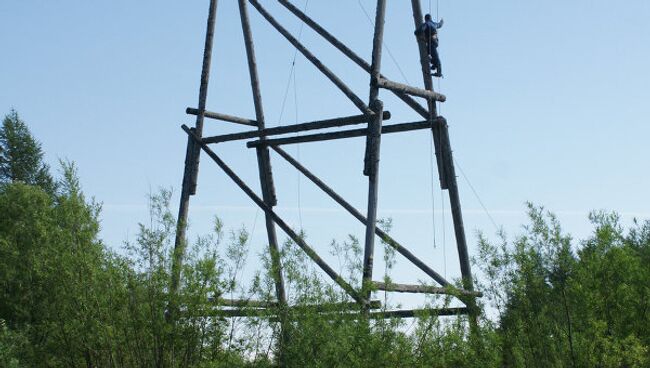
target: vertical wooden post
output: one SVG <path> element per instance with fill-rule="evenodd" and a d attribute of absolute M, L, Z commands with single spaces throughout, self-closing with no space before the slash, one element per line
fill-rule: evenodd
<path fill-rule="evenodd" d="M 271 272 L 274 278 L 277 299 L 280 309 L 281 335 L 279 347 L 279 365 L 284 367 L 284 347 L 288 342 L 289 335 L 288 322 L 286 317 L 287 303 L 282 271 L 282 267 L 276 232 L 275 223 L 269 213 L 265 213 L 265 218 L 272 268 Z M 254 46 L 247 5 L 247 0 L 239 0 L 239 6 L 241 21 L 245 44 L 252 90 L 258 130 L 262 131 L 265 127 L 265 121 L 258 75 Z M 264 203 L 271 208 L 277 204 L 273 181 L 269 150 L 267 146 L 257 146 L 258 167 Z M 259 140 L 264 140 L 266 135 L 261 135 Z"/>
<path fill-rule="evenodd" d="M 461 270 L 463 289 L 470 292 L 474 290 L 473 275 L 472 277 L 470 260 L 468 252 L 463 220 L 456 174 L 448 131 L 448 125 L 444 119 L 439 119 L 438 122 L 441 142 L 445 160 L 444 164 L 447 177 L 447 182 L 454 229 Z M 477 320 L 479 311 L 476 302 L 476 297 L 471 295 L 464 299 L 470 312 L 470 327 L 474 332 L 477 328 Z"/>
<path fill-rule="evenodd" d="M 180 281 L 180 273 L 186 246 L 186 235 L 188 212 L 190 196 L 196 193 L 196 188 L 199 164 L 200 148 L 190 139 L 188 142 L 182 186 L 174 249 L 170 290 L 171 299 L 170 302 L 170 313 L 174 313 L 175 306 L 172 304 L 178 289 Z M 212 52 L 216 14 L 218 1 L 216 0 L 210 0 L 209 11 L 207 23 L 200 86 L 198 107 L 199 111 L 197 115 L 194 131 L 200 138 L 202 135 L 203 123 L 206 104 Z"/>
<path fill-rule="evenodd" d="M 364 297 L 367 305 L 371 296 L 375 233 L 377 214 L 378 190 L 378 174 L 380 154 L 381 131 L 383 120 L 383 103 L 378 99 L 379 91 L 377 84 L 380 75 L 386 4 L 386 0 L 378 0 L 376 11 L 370 79 L 369 105 L 375 114 L 374 118 L 369 122 L 368 133 L 366 143 L 366 152 L 364 162 L 364 174 L 369 177 L 368 205 L 365 239 L 362 287 Z"/>
<path fill-rule="evenodd" d="M 374 245 L 376 228 L 378 193 L 378 177 L 380 153 L 380 146 L 381 136 L 383 103 L 379 100 L 375 100 L 371 106 L 375 112 L 380 114 L 375 116 L 368 129 L 368 145 L 366 161 L 369 169 L 369 179 L 368 202 L 367 219 L 365 237 L 364 259 L 363 266 L 363 280 L 362 284 L 363 294 L 366 304 L 370 299 L 371 295 L 374 254 Z"/>
<path fill-rule="evenodd" d="M 458 253 L 460 261 L 463 281 L 463 288 L 468 291 L 473 291 L 473 282 L 465 234 L 459 195 L 447 125 L 445 119 L 439 119 L 437 127 L 432 128 L 432 134 L 434 142 L 440 179 L 442 188 L 448 188 Z M 429 58 L 425 43 L 418 40 L 423 77 L 426 90 L 433 90 L 433 84 L 431 75 Z M 475 297 L 471 296 L 464 299 L 470 311 L 470 328 L 476 332 L 477 324 L 478 310 Z M 423 23 L 423 18 L 420 0 L 411 0 L 415 28 L 419 27 Z M 435 101 L 428 100 L 429 108 L 432 119 L 437 116 Z"/>

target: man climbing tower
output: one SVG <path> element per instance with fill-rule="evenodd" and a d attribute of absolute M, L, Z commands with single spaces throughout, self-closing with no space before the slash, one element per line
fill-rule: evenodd
<path fill-rule="evenodd" d="M 425 14 L 425 22 L 414 31 L 415 35 L 426 43 L 428 55 L 429 55 L 431 66 L 431 70 L 435 70 L 434 77 L 442 77 L 441 64 L 437 50 L 438 44 L 438 39 L 437 30 L 443 26 L 444 20 L 442 19 L 438 22 L 433 22 L 430 14 Z"/>

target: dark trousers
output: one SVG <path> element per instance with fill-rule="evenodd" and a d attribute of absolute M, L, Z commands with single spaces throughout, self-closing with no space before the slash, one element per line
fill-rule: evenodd
<path fill-rule="evenodd" d="M 441 64 L 437 49 L 439 43 L 432 41 L 428 43 L 428 52 L 430 59 L 431 64 L 431 68 L 432 70 L 436 69 L 438 71 L 437 72 L 441 73 Z"/>

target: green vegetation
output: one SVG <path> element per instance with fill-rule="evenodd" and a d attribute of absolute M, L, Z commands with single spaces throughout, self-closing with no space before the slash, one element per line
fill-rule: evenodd
<path fill-rule="evenodd" d="M 198 238 L 189 248 L 177 302 L 181 306 L 177 323 L 168 323 L 167 307 L 175 220 L 169 209 L 170 191 L 162 190 L 150 198 L 151 221 L 141 225 L 137 237 L 116 254 L 98 238 L 101 205 L 83 195 L 74 164 L 62 162 L 59 178 L 53 178 L 43 160 L 41 148 L 14 110 L 4 119 L 0 140 L 0 367 L 276 367 L 281 360 L 289 367 L 650 367 L 650 222 L 639 222 L 624 230 L 616 213 L 593 212 L 593 234 L 581 242 L 564 233 L 555 217 L 538 206 L 528 205 L 530 223 L 512 240 L 500 233 L 496 244 L 480 234 L 475 267 L 485 309 L 477 333 L 470 334 L 465 317 L 446 319 L 424 314 L 413 321 L 350 319 L 336 303 L 347 301 L 341 291 L 325 282 L 302 252 L 289 241 L 281 247 L 288 294 L 295 308 L 285 311 L 291 321 L 287 334 L 281 336 L 276 319 L 263 317 L 226 319 L 215 308 L 221 298 L 241 298 L 271 302 L 275 292 L 267 255 L 259 255 L 262 266 L 251 283 L 240 284 L 242 265 L 251 258 L 246 229 L 226 230 L 217 218 L 212 233 Z M 342 271 L 359 286 L 361 248 L 357 239 L 352 237 L 342 242 L 333 242 L 330 250 L 340 258 Z M 386 275 L 389 279 L 395 254 L 388 252 Z M 326 313 L 310 308 L 315 304 L 327 304 Z"/>

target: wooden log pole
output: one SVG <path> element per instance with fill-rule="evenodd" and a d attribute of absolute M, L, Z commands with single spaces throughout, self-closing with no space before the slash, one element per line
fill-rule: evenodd
<path fill-rule="evenodd" d="M 463 280 L 463 289 L 473 292 L 474 288 L 470 260 L 468 252 L 461 207 L 460 199 L 452 153 L 447 126 L 445 123 L 441 127 L 441 137 L 443 142 L 442 146 L 445 151 L 445 166 L 447 170 L 448 187 L 452 217 L 454 224 L 454 230 L 460 262 L 461 273 Z"/>
<path fill-rule="evenodd" d="M 379 78 L 381 68 L 383 40 L 386 6 L 386 0 L 377 0 L 371 62 L 369 100 L 369 104 L 375 114 L 375 119 L 371 119 L 368 124 L 368 131 L 366 139 L 366 150 L 364 162 L 364 173 L 369 177 L 368 185 L 367 218 L 365 237 L 362 282 L 362 288 L 365 300 L 370 300 L 372 289 L 372 279 L 374 260 L 374 248 L 378 201 L 380 148 L 381 144 L 383 102 L 378 99 L 379 93 L 379 88 L 376 82 Z"/>
<path fill-rule="evenodd" d="M 402 310 L 388 311 L 374 312 L 370 313 L 369 317 L 375 319 L 404 318 L 412 318 L 430 316 L 454 316 L 465 315 L 469 313 L 468 308 L 432 308 L 430 309 L 422 309 Z"/>
<path fill-rule="evenodd" d="M 334 200 L 364 225 L 368 223 L 367 219 L 357 209 L 344 199 L 325 183 L 285 151 L 275 145 L 271 147 L 276 152 Z M 453 286 L 444 277 L 432 269 L 416 256 L 380 228 L 376 227 L 375 232 L 381 239 L 430 277 L 444 287 L 448 287 Z"/>
<path fill-rule="evenodd" d="M 172 268 L 170 286 L 170 293 L 169 316 L 173 321 L 176 311 L 176 307 L 174 302 L 180 282 L 180 272 L 185 253 L 186 243 L 186 234 L 190 196 L 196 193 L 196 187 L 198 172 L 200 153 L 200 149 L 192 142 L 188 140 L 188 144 L 186 152 L 185 166 L 182 184 L 173 255 L 172 260 Z M 203 114 L 206 104 L 212 52 L 217 5 L 217 0 L 210 0 L 204 48 L 198 105 L 201 112 L 197 116 L 194 129 L 197 136 L 202 136 L 203 124 Z"/>
<path fill-rule="evenodd" d="M 276 135 L 321 129 L 360 124 L 368 121 L 368 115 L 353 115 L 355 116 L 344 117 L 317 121 L 298 124 L 281 126 L 252 131 L 215 136 L 203 138 L 203 142 L 209 144 L 237 140 L 253 138 L 264 136 L 266 137 Z M 391 116 L 390 112 L 386 111 L 383 114 L 383 120 L 389 120 Z"/>
<path fill-rule="evenodd" d="M 273 219 L 269 213 L 265 213 L 265 220 L 269 250 L 271 261 L 271 273 L 274 279 L 276 295 L 281 311 L 281 337 L 279 342 L 280 362 L 283 367 L 285 346 L 289 342 L 290 332 L 286 315 L 283 311 L 287 306 L 287 301 L 282 268 L 282 264 L 275 226 Z M 251 86 L 258 130 L 262 131 L 265 127 L 265 121 L 255 53 L 254 43 L 249 18 L 246 0 L 239 0 L 238 2 L 250 77 Z M 261 146 L 257 148 L 258 167 L 263 199 L 263 203 L 271 209 L 277 204 L 270 158 L 269 147 Z M 265 135 L 261 134 L 260 139 L 265 140 Z"/>
<path fill-rule="evenodd" d="M 244 125 L 250 126 L 257 127 L 258 125 L 257 121 L 253 120 L 225 114 L 214 112 L 208 111 L 204 111 L 203 116 L 207 118 Z M 194 115 L 198 116 L 201 110 L 189 107 L 186 110 L 186 114 L 190 115 Z"/>
<path fill-rule="evenodd" d="M 413 293 L 436 294 L 444 295 L 465 296 L 473 296 L 475 297 L 482 296 L 482 293 L 474 291 L 468 291 L 463 289 L 459 289 L 451 287 L 439 287 L 424 285 L 419 285 L 403 284 L 379 282 L 373 281 L 373 286 L 378 290 L 402 293 Z"/>
<path fill-rule="evenodd" d="M 368 129 L 367 152 L 368 175 L 369 181 L 367 215 L 364 252 L 362 281 L 364 296 L 365 300 L 370 300 L 372 289 L 371 285 L 372 279 L 374 259 L 374 249 L 376 226 L 379 183 L 379 171 L 380 149 L 381 138 L 383 103 L 379 100 L 375 99 L 371 105 L 376 113 L 376 118 L 370 125 Z M 379 0 L 380 3 L 386 0 Z"/>
<path fill-rule="evenodd" d="M 332 268 L 305 242 L 303 238 L 299 235 L 278 215 L 273 211 L 272 207 L 268 206 L 262 199 L 258 197 L 252 189 L 246 185 L 244 181 L 232 171 L 233 170 L 205 144 L 201 142 L 199 137 L 193 134 L 188 126 L 182 125 L 182 129 L 193 138 L 195 142 L 226 174 L 258 207 L 271 217 L 271 218 L 319 267 L 351 297 L 358 303 L 362 303 L 363 299 L 358 294 L 356 290 L 348 283 Z"/>
<path fill-rule="evenodd" d="M 380 88 L 388 89 L 394 91 L 396 91 L 424 98 L 442 102 L 446 101 L 446 96 L 435 92 L 414 87 L 404 84 L 396 82 L 391 81 L 383 78 L 377 78 L 376 83 Z"/>
<path fill-rule="evenodd" d="M 254 148 L 265 145 L 272 146 L 300 143 L 313 142 L 348 138 L 366 136 L 368 132 L 368 128 L 361 128 L 335 132 L 322 133 L 292 137 L 269 139 L 263 141 L 259 140 L 248 142 L 246 144 L 248 148 Z M 381 134 L 390 134 L 416 130 L 427 129 L 431 127 L 431 123 L 428 121 L 421 121 L 419 122 L 415 122 L 387 125 L 381 128 Z"/>
<path fill-rule="evenodd" d="M 299 51 L 320 71 L 347 96 L 361 112 L 365 114 L 372 114 L 372 112 L 369 108 L 350 88 L 317 58 L 303 45 L 275 20 L 265 8 L 261 6 L 257 0 L 248 0 L 268 22 L 294 46 Z"/>
<path fill-rule="evenodd" d="M 298 18 L 320 35 L 327 41 L 369 74 L 371 70 L 371 65 L 316 22 L 299 9 L 288 0 L 277 0 L 280 3 Z M 429 118 L 429 113 L 427 109 L 423 108 L 420 104 L 411 97 L 404 93 L 392 91 L 396 96 L 402 100 L 425 119 Z M 384 78 L 384 76 L 380 73 L 380 77 Z"/>

